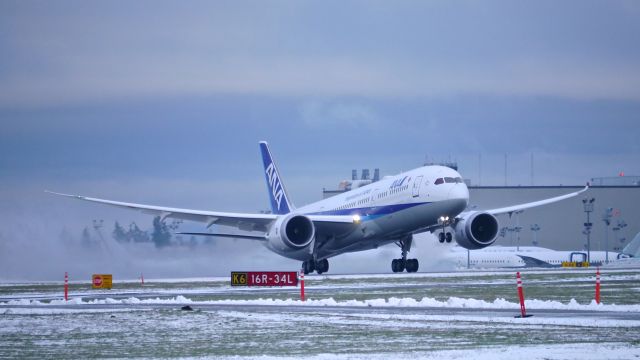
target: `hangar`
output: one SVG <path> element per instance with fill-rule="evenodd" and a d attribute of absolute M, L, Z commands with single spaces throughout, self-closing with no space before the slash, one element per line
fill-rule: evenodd
<path fill-rule="evenodd" d="M 519 236 L 521 245 L 532 245 L 537 241 L 537 245 L 557 250 L 586 249 L 587 237 L 585 226 L 587 222 L 584 200 L 588 203 L 593 199 L 591 212 L 589 212 L 589 221 L 592 225 L 590 233 L 591 250 L 604 250 L 607 242 L 611 251 L 620 251 L 640 230 L 638 219 L 640 212 L 640 186 L 599 185 L 593 186 L 581 196 L 545 206 L 529 209 L 520 214 L 500 218 L 502 228 L 496 244 L 503 245 L 516 245 Z M 551 197 L 579 190 L 584 186 L 469 186 L 470 206 L 480 208 L 493 208 L 512 204 L 523 203 Z"/>

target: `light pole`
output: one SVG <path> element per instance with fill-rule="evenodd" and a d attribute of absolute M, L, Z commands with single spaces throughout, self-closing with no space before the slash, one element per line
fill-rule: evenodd
<path fill-rule="evenodd" d="M 93 227 L 98 234 L 100 238 L 100 243 L 102 248 L 107 250 L 106 251 L 110 253 L 111 253 L 111 250 L 109 246 L 105 240 L 100 230 L 103 226 L 104 221 L 102 220 L 104 219 L 94 219 L 93 222 Z"/>
<path fill-rule="evenodd" d="M 94 219 L 93 222 L 93 226 L 96 231 L 98 231 L 103 225 L 103 221 L 101 218 L 100 220 Z"/>
<path fill-rule="evenodd" d="M 514 230 L 516 233 L 516 239 L 517 251 L 519 251 L 520 235 L 519 235 L 522 228 L 519 224 L 519 214 L 520 214 L 524 211 L 522 210 L 515 212 L 516 218 L 516 226 L 514 229 Z"/>
<path fill-rule="evenodd" d="M 585 198 L 581 201 L 583 202 L 584 211 L 587 217 L 587 221 L 584 224 L 585 232 L 587 236 L 587 260 L 590 264 L 590 235 L 592 224 L 590 221 L 590 214 L 594 209 L 594 204 L 595 198 Z"/>
<path fill-rule="evenodd" d="M 612 229 L 614 233 L 614 237 L 616 240 L 620 240 L 621 245 L 626 239 L 622 238 L 619 238 L 619 231 L 623 229 L 623 228 L 627 226 L 626 222 L 622 219 L 619 219 L 616 226 L 615 225 Z"/>
<path fill-rule="evenodd" d="M 180 220 L 173 220 L 168 226 L 169 229 L 174 233 L 182 223 L 184 221 Z M 182 245 L 182 237 L 183 236 L 179 235 L 175 237 L 179 245 Z"/>
<path fill-rule="evenodd" d="M 608 227 L 610 226 L 612 214 L 614 209 L 610 207 L 606 209 L 602 217 L 602 219 L 605 224 L 605 261 L 608 265 L 609 262 L 608 255 L 608 248 L 609 250 L 608 241 Z"/>
<path fill-rule="evenodd" d="M 532 225 L 531 226 L 530 228 L 533 233 L 534 237 L 534 239 L 532 243 L 534 246 L 538 246 L 537 233 L 541 228 L 540 227 L 537 223 Z"/>
<path fill-rule="evenodd" d="M 507 231 L 509 232 L 510 242 L 510 246 L 513 246 L 514 241 L 514 237 L 515 227 L 507 227 Z"/>

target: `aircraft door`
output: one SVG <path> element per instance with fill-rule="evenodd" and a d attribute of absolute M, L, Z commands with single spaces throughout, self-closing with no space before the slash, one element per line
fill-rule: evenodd
<path fill-rule="evenodd" d="M 422 182 L 423 178 L 423 176 L 418 176 L 415 180 L 413 186 L 413 197 L 417 197 L 419 196 L 419 192 L 420 186 Z"/>
<path fill-rule="evenodd" d="M 371 197 L 371 204 L 377 204 L 378 202 L 378 198 L 379 190 L 377 189 L 375 189 L 372 194 Z"/>
<path fill-rule="evenodd" d="M 573 262 L 586 262 L 587 260 L 587 254 L 582 252 L 572 252 L 570 255 L 570 261 Z"/>

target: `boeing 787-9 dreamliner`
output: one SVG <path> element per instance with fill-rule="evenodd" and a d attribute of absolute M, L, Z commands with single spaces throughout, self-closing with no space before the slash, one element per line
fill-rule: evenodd
<path fill-rule="evenodd" d="M 214 225 L 221 225 L 242 230 L 242 234 L 214 232 L 190 233 L 200 235 L 252 239 L 262 242 L 268 249 L 282 256 L 302 261 L 302 269 L 306 274 L 315 271 L 319 274 L 329 271 L 328 259 L 344 253 L 374 249 L 393 242 L 400 247 L 400 257 L 391 261 L 392 272 L 418 272 L 419 264 L 418 259 L 408 259 L 414 234 L 425 232 L 437 233 L 440 243 L 455 241 L 465 249 L 480 249 L 489 246 L 495 242 L 499 227 L 497 215 L 506 214 L 571 198 L 587 190 L 588 186 L 577 192 L 529 203 L 488 210 L 466 210 L 469 200 L 469 192 L 459 173 L 451 168 L 440 166 L 424 166 L 393 176 L 388 176 L 377 182 L 296 209 L 291 200 L 266 142 L 259 142 L 271 207 L 271 214 L 237 213 L 176 208 L 121 202 L 75 195 L 57 194 L 83 200 L 136 210 L 161 217 L 163 222 L 167 217 L 204 223 L 207 229 Z"/>

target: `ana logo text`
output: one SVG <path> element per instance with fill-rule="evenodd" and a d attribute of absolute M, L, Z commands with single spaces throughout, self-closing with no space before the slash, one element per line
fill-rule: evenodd
<path fill-rule="evenodd" d="M 280 181 L 277 175 L 277 172 L 272 162 L 266 169 L 266 173 L 268 180 L 270 188 L 271 186 L 272 195 L 275 200 L 277 204 L 277 208 L 280 209 L 281 200 L 284 194 L 282 186 Z"/>
<path fill-rule="evenodd" d="M 389 189 L 393 189 L 399 187 L 401 187 L 405 181 L 408 177 L 406 176 L 401 179 L 395 180 L 391 185 Z"/>

